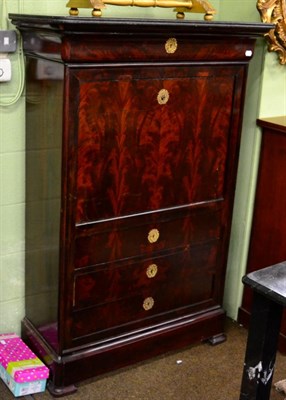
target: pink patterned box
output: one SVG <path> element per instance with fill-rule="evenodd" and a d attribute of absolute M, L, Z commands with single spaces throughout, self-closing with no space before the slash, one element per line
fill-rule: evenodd
<path fill-rule="evenodd" d="M 16 397 L 34 393 L 45 391 L 46 381 L 49 375 L 49 370 L 19 337 L 15 333 L 5 334 L 0 335 L 0 376 Z"/>

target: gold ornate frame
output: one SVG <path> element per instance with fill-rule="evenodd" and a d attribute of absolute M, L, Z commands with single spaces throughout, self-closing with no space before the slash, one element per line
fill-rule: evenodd
<path fill-rule="evenodd" d="M 286 0 L 257 0 L 257 8 L 261 16 L 262 22 L 275 24 L 275 28 L 270 30 L 265 36 L 268 42 L 268 47 L 269 51 L 276 51 L 278 54 L 279 60 L 281 64 L 286 64 Z"/>

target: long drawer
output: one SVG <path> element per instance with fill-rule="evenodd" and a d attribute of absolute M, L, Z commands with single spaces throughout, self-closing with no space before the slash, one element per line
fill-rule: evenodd
<path fill-rule="evenodd" d="M 128 35 L 109 35 L 100 34 L 92 36 L 88 35 L 81 35 L 81 47 L 72 42 L 77 40 L 76 36 L 70 38 L 70 44 L 65 46 L 65 51 L 63 56 L 66 60 L 71 61 L 80 59 L 87 62 L 108 61 L 130 61 L 131 58 L 134 61 L 177 61 L 196 60 L 201 61 L 205 60 L 209 61 L 216 60 L 227 61 L 225 60 L 233 61 L 237 60 L 242 61 L 249 59 L 250 55 L 247 51 L 252 48 L 252 39 L 246 40 L 237 47 L 237 39 L 227 37 L 225 40 L 216 41 L 206 38 L 203 40 L 192 40 L 180 35 L 173 36 L 168 33 L 164 35 L 156 35 L 152 32 L 150 36 L 135 38 Z M 228 52 L 224 51 L 227 46 Z M 144 26 L 141 31 L 145 30 Z"/>
<path fill-rule="evenodd" d="M 112 222 L 95 224 L 83 227 L 78 227 L 77 232 L 77 237 L 75 243 L 75 255 L 74 264 L 76 269 L 103 263 L 107 263 L 142 255 L 148 255 L 179 247 L 187 246 L 206 242 L 213 239 L 219 239 L 221 236 L 221 205 L 214 203 L 212 205 L 180 211 L 175 211 L 142 216 L 132 219 L 119 219 Z"/>
<path fill-rule="evenodd" d="M 167 291 L 163 288 L 159 288 L 155 291 L 145 293 L 141 293 L 130 298 L 101 305 L 92 309 L 87 309 L 79 312 L 75 312 L 73 316 L 71 334 L 73 340 L 82 338 L 88 335 L 94 335 L 97 339 L 110 337 L 117 334 L 121 334 L 134 329 L 138 329 L 173 318 L 184 315 L 187 313 L 202 311 L 215 304 L 211 295 L 214 282 L 214 276 L 211 276 L 201 287 L 201 276 L 193 280 L 192 285 L 189 290 L 195 289 L 196 296 L 189 294 L 189 298 L 188 305 L 185 305 L 181 295 L 176 298 L 176 309 L 169 307 L 174 305 L 173 291 Z M 153 304 L 152 309 L 144 309 L 144 303 L 148 307 Z"/>
<path fill-rule="evenodd" d="M 97 268 L 92 272 L 82 272 L 76 273 L 74 280 L 74 300 L 73 305 L 75 309 L 89 308 L 102 303 L 106 303 L 133 296 L 141 292 L 151 290 L 157 290 L 156 288 L 159 284 L 161 287 L 172 284 L 174 292 L 178 289 L 183 281 L 187 289 L 193 276 L 213 271 L 216 264 L 218 249 L 218 241 L 211 241 L 210 243 L 192 247 L 188 246 L 184 251 L 174 252 L 170 254 L 144 259 L 136 262 L 132 261 L 111 264 L 107 267 Z M 179 295 L 183 296 L 181 289 Z"/>

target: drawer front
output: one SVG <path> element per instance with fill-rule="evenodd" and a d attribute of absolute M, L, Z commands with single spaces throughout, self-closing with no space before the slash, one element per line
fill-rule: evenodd
<path fill-rule="evenodd" d="M 156 213 L 152 216 L 147 216 L 135 220 L 135 222 L 118 220 L 110 223 L 103 223 L 94 228 L 78 228 L 77 233 L 78 236 L 75 242 L 75 253 L 74 264 L 76 269 L 103 263 L 108 263 L 122 259 L 126 259 L 131 257 L 146 256 L 171 249 L 207 242 L 213 239 L 217 239 L 221 237 L 221 210 L 216 203 L 216 207 L 205 207 L 190 211 L 186 216 L 185 213 L 179 214 L 177 212 L 160 214 Z"/>
<path fill-rule="evenodd" d="M 185 251 L 157 257 L 153 257 L 146 260 L 142 260 L 138 262 L 127 262 L 114 264 L 110 264 L 107 268 L 98 268 L 93 272 L 77 273 L 74 280 L 74 309 L 80 309 L 94 306 L 103 303 L 112 302 L 135 295 L 141 292 L 145 292 L 149 290 L 152 292 L 156 291 L 158 286 L 163 288 L 170 286 L 174 296 L 184 296 L 184 288 L 188 289 L 191 284 L 192 277 L 199 273 L 204 273 L 208 274 L 214 270 L 216 264 L 218 249 L 218 243 L 213 241 L 203 245 L 192 247 L 188 247 Z M 186 301 L 188 301 L 188 295 L 186 295 Z"/>
<path fill-rule="evenodd" d="M 234 138 L 236 133 L 231 127 L 233 102 L 239 91 L 234 96 L 234 89 L 237 85 L 240 67 L 225 68 L 187 67 L 153 69 L 145 67 L 141 69 L 93 69 L 73 71 L 71 77 L 71 86 L 79 87 L 79 94 L 72 103 L 76 108 L 71 114 L 78 113 L 79 119 L 76 135 L 78 147 L 75 196 L 76 200 L 76 223 L 82 223 L 152 211 L 201 202 L 216 200 L 224 197 L 227 171 L 227 151 L 230 145 L 230 133 Z M 198 106 L 200 110 L 192 113 L 192 108 Z"/>
<path fill-rule="evenodd" d="M 93 334 L 105 337 L 120 332 L 129 331 L 132 327 L 137 329 L 153 323 L 158 323 L 172 317 L 183 315 L 192 308 L 197 311 L 205 308 L 207 304 L 214 304 L 215 272 L 217 257 L 217 243 L 208 246 L 204 246 L 170 256 L 169 258 L 152 260 L 152 264 L 157 264 L 158 272 L 153 278 L 145 278 L 147 264 L 131 265 L 126 268 L 122 267 L 117 270 L 110 271 L 110 275 L 106 277 L 107 273 L 90 274 L 87 278 L 82 276 L 76 285 L 76 305 L 86 306 L 86 308 L 74 310 L 72 320 L 72 335 L 74 339 Z M 80 284 L 84 284 L 84 278 L 87 287 L 81 287 Z M 90 303 L 98 303 L 94 307 Z M 106 303 L 99 303 L 104 299 Z M 117 284 L 122 287 L 118 288 Z"/>
<path fill-rule="evenodd" d="M 121 61 L 133 62 L 138 61 L 170 61 L 168 62 L 189 60 L 194 61 L 229 61 L 233 60 L 248 61 L 252 54 L 254 39 L 244 39 L 243 43 L 235 38 L 229 38 L 217 40 L 215 41 L 206 37 L 202 39 L 198 39 L 182 36 L 178 34 L 144 36 L 112 35 L 114 37 L 102 35 L 81 35 L 81 42 L 79 47 L 78 42 L 78 38 L 72 36 L 64 48 L 63 57 L 66 61 L 77 61 L 79 60 L 88 62 Z"/>
<path fill-rule="evenodd" d="M 145 293 L 115 302 L 105 304 L 91 309 L 75 312 L 72 317 L 71 336 L 73 341 L 82 339 L 86 336 L 92 335 L 95 340 L 106 339 L 117 334 L 121 334 L 146 327 L 152 326 L 152 323 L 156 324 L 164 322 L 170 319 L 183 316 L 189 313 L 196 313 L 202 311 L 217 304 L 211 296 L 214 279 L 214 276 L 207 278 L 203 287 L 201 285 L 201 277 L 193 280 L 193 285 L 190 289 L 195 288 L 195 294 L 190 297 L 190 301 L 188 306 L 184 305 L 180 295 L 177 299 L 177 309 L 169 308 L 174 305 L 172 299 L 173 293 L 165 293 L 160 290 L 156 292 L 149 292 Z M 196 297 L 201 300 L 196 301 Z M 166 296 L 169 296 L 166 301 Z"/>

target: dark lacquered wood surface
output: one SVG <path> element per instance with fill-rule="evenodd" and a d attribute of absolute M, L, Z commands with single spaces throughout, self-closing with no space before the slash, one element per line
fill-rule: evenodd
<path fill-rule="evenodd" d="M 31 201 L 26 220 L 28 243 L 27 271 L 26 288 L 27 300 L 26 317 L 23 323 L 23 335 L 36 352 L 49 361 L 51 376 L 49 387 L 53 394 L 60 395 L 74 390 L 73 384 L 88 377 L 202 340 L 210 339 L 216 343 L 224 340 L 222 299 L 236 176 L 247 66 L 254 49 L 255 39 L 268 29 L 264 24 L 232 24 L 179 21 L 116 20 L 10 15 L 23 35 L 27 66 L 27 173 L 27 199 L 36 193 L 36 201 Z M 34 163 L 35 153 L 33 144 L 35 133 L 42 137 L 42 144 L 36 152 L 38 163 Z M 166 42 L 175 38 L 177 45 L 176 52 L 168 53 Z M 50 197 L 57 200 L 56 213 L 48 206 Z M 39 277 L 42 284 L 36 289 L 31 286 Z M 42 120 L 40 132 L 34 130 L 38 120 Z M 53 312 L 47 312 L 53 303 Z"/>
<path fill-rule="evenodd" d="M 286 198 L 286 182 L 285 178 L 286 158 L 286 124 L 285 115 L 276 117 L 262 119 L 257 122 L 262 128 L 262 139 L 260 161 L 252 228 L 247 267 L 248 273 L 282 262 L 286 259 L 286 241 L 285 237 L 286 227 L 286 213 L 284 205 Z M 245 288 L 242 305 L 239 311 L 239 318 L 240 322 L 247 326 L 251 310 L 252 298 L 252 293 L 249 288 Z M 279 348 L 284 354 L 286 351 L 286 316 L 284 316 L 282 323 Z"/>
<path fill-rule="evenodd" d="M 82 71 L 73 71 L 70 79 L 72 87 L 79 88 L 79 103 L 74 102 L 74 109 L 78 109 L 79 120 L 78 131 L 77 209 L 76 220 L 82 222 L 115 217 L 224 198 L 226 159 L 232 113 L 235 79 L 239 79 L 242 71 L 238 68 L 231 69 L 183 67 L 181 68 L 161 68 L 159 77 L 156 68 L 127 69 L 119 68 L 111 71 L 98 69 L 86 69 Z M 169 98 L 166 104 L 159 104 L 157 98 L 161 90 L 167 91 Z M 198 112 L 194 112 L 193 107 L 197 102 L 200 98 Z M 186 113 L 186 104 L 191 106 L 190 112 Z M 92 74 L 94 82 L 89 82 Z"/>

